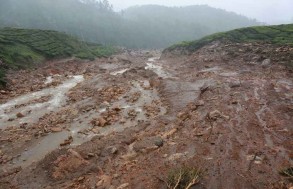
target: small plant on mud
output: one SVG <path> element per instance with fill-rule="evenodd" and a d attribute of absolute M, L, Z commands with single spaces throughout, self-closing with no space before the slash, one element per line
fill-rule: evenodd
<path fill-rule="evenodd" d="M 199 180 L 201 176 L 201 169 L 186 167 L 180 167 L 182 168 L 173 169 L 169 172 L 166 183 L 168 188 L 171 189 L 188 189 L 195 185 L 199 183 Z"/>
<path fill-rule="evenodd" d="M 286 177 L 292 182 L 293 182 L 293 167 L 289 167 L 291 168 L 287 168 L 280 171 L 280 174 Z"/>

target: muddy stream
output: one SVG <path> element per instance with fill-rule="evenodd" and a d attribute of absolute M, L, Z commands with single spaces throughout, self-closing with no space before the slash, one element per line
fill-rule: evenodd
<path fill-rule="evenodd" d="M 101 108 L 98 110 L 93 110 L 81 115 L 70 123 L 69 129 L 54 133 L 49 133 L 48 135 L 41 138 L 38 143 L 32 145 L 23 152 L 9 164 L 9 166 L 4 169 L 22 166 L 20 167 L 24 168 L 30 166 L 32 163 L 37 162 L 43 158 L 49 153 L 56 149 L 60 148 L 60 144 L 69 138 L 69 137 L 73 139 L 70 146 L 77 146 L 89 140 L 98 135 L 107 135 L 114 132 L 121 132 L 126 128 L 135 126 L 139 123 L 150 119 L 146 116 L 146 112 L 143 105 L 150 104 L 154 101 L 160 102 L 160 98 L 157 91 L 154 89 L 150 90 L 146 89 L 150 84 L 148 80 L 138 81 L 134 80 L 130 81 L 131 89 L 114 103 L 106 107 Z M 11 100 L 4 104 L 0 105 L 0 116 L 1 128 L 4 129 L 10 126 L 19 126 L 23 124 L 30 125 L 37 122 L 41 117 L 50 112 L 57 111 L 62 107 L 67 106 L 66 102 L 67 98 L 67 92 L 78 84 L 82 84 L 85 80 L 82 74 L 70 77 L 58 86 L 44 89 L 40 91 L 27 94 Z M 118 122 L 106 127 L 94 128 L 90 122 L 93 118 L 110 109 L 117 106 L 121 107 L 122 116 L 126 120 L 122 124 Z M 162 78 L 171 77 L 171 74 L 165 71 L 162 66 L 160 66 L 155 62 L 160 58 L 156 57 L 149 59 L 145 68 L 153 71 Z M 130 103 L 125 100 L 126 97 L 135 92 L 139 92 L 141 95 L 139 99 L 134 103 Z M 124 73 L 131 68 L 125 68 L 120 70 L 110 72 L 111 77 L 115 77 Z M 130 110 L 135 111 L 137 115 L 135 119 L 129 119 L 128 113 Z M 157 116 L 166 114 L 166 109 L 162 105 Z M 45 84 L 52 83 L 54 80 L 52 76 L 46 78 Z M 34 103 L 35 99 L 40 99 L 45 97 L 49 98 L 41 102 Z M 92 103 L 91 99 L 85 99 L 79 103 Z"/>

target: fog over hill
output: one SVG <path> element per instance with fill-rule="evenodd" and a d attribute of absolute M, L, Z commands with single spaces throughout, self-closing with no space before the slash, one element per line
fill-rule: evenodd
<path fill-rule="evenodd" d="M 124 1 L 118 0 L 109 0 L 114 6 L 114 10 L 122 10 L 134 5 L 141 5 L 152 4 L 168 6 L 178 6 L 201 5 L 208 5 L 212 7 L 219 8 L 229 11 L 235 12 L 242 15 L 246 16 L 250 18 L 254 18 L 262 22 L 269 24 L 280 24 L 293 23 L 293 0 L 256 0 L 258 1 L 252 0 L 239 1 L 231 0 L 179 0 L 181 1 L 175 0 L 122 0 Z"/>
<path fill-rule="evenodd" d="M 180 41 L 198 39 L 206 35 L 221 31 L 226 31 L 232 29 L 249 26 L 260 25 L 261 23 L 240 15 L 220 9 L 213 8 L 205 5 L 199 5 L 183 7 L 170 7 L 155 5 L 136 6 L 128 8 L 120 12 L 115 12 L 111 4 L 106 0 L 102 1 L 86 0 L 67 0 L 57 1 L 44 0 L 40 1 L 36 0 L 26 0 L 22 1 L 12 0 L 6 0 L 1 2 L 0 13 L 0 27 L 13 27 L 55 30 L 65 32 L 79 37 L 83 40 L 111 45 L 116 45 L 134 48 L 163 48 Z"/>

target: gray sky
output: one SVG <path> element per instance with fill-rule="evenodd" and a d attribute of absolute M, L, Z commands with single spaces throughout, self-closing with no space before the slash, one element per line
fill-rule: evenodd
<path fill-rule="evenodd" d="M 181 6 L 192 5 L 205 4 L 209 5 L 213 7 L 219 8 L 234 12 L 248 17 L 257 19 L 257 20 L 271 24 L 289 23 L 293 23 L 293 0 L 109 0 L 114 6 L 114 10 L 120 10 L 135 5 L 154 4 L 170 6 Z"/>

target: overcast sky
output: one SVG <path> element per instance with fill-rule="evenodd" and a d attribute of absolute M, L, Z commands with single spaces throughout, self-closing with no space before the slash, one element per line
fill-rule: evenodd
<path fill-rule="evenodd" d="M 293 0 L 109 0 L 114 6 L 114 10 L 120 10 L 135 5 L 154 4 L 170 6 L 181 6 L 192 5 L 205 4 L 209 5 L 213 7 L 219 8 L 235 12 L 239 14 L 244 15 L 250 18 L 254 18 L 260 21 L 265 22 L 270 24 L 289 23 L 293 23 Z"/>

